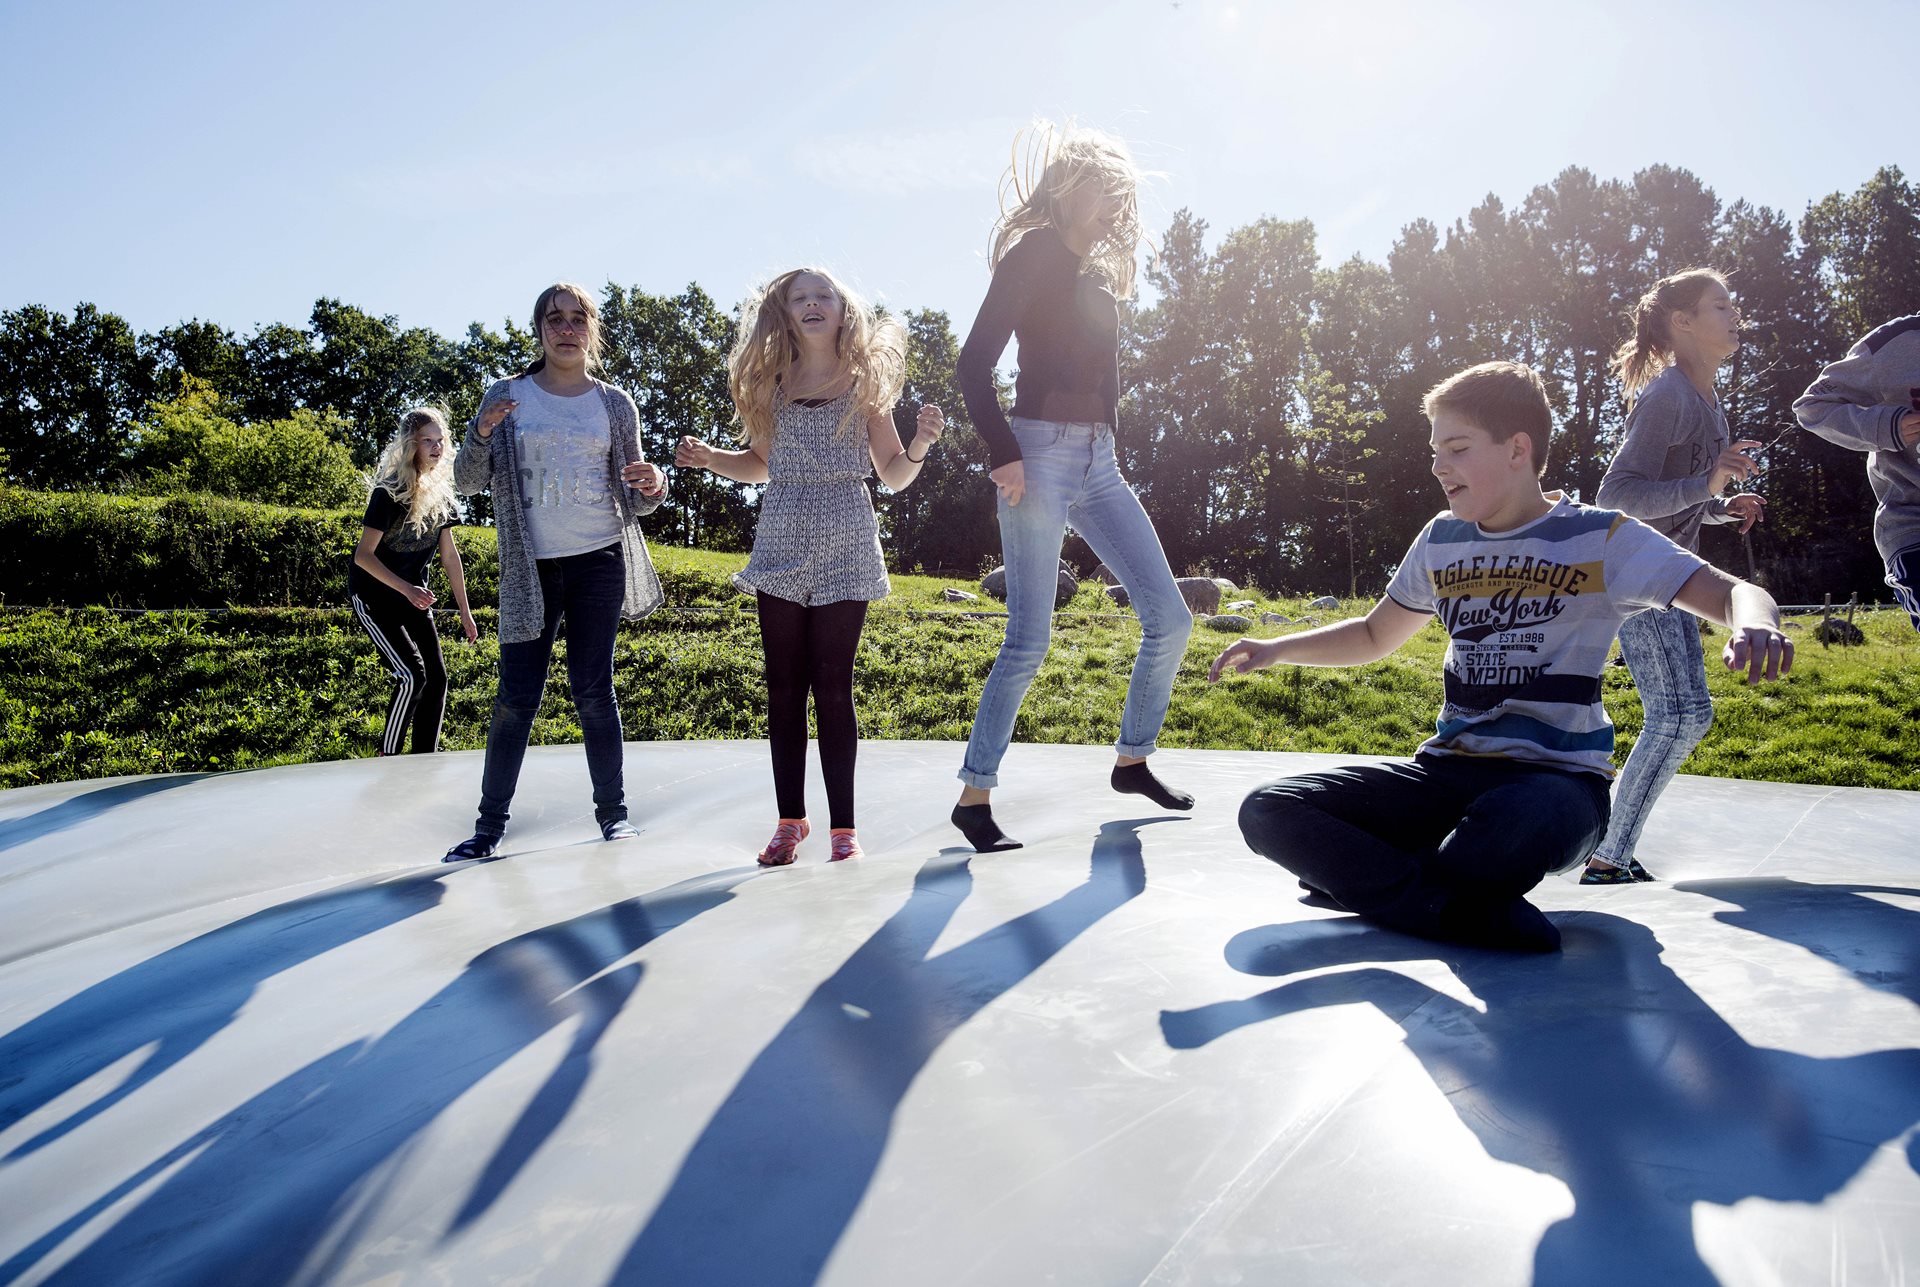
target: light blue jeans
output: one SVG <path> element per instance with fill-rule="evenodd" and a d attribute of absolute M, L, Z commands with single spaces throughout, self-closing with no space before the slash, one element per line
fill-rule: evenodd
<path fill-rule="evenodd" d="M 1692 614 L 1676 609 L 1643 611 L 1623 621 L 1619 634 L 1622 651 L 1644 707 L 1644 726 L 1617 780 L 1608 831 L 1592 857 L 1619 867 L 1628 866 L 1654 802 L 1711 726 L 1713 715 L 1698 621 Z"/>
<path fill-rule="evenodd" d="M 998 512 L 1006 574 L 1008 621 L 1006 636 L 982 693 L 959 779 L 984 790 L 998 785 L 997 769 L 1010 743 L 1019 708 L 1049 646 L 1060 553 L 1069 525 L 1125 585 L 1144 634 L 1132 671 L 1115 751 L 1140 758 L 1153 753 L 1193 622 L 1149 517 L 1118 470 L 1111 427 L 1103 424 L 1062 423 L 1016 418 L 1011 423 L 1024 459 L 1025 492 L 1017 507 L 1000 500 Z"/>

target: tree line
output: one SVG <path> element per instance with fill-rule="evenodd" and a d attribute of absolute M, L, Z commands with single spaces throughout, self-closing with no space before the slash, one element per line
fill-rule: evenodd
<path fill-rule="evenodd" d="M 1175 213 L 1147 267 L 1148 300 L 1123 309 L 1121 456 L 1179 572 L 1206 570 L 1283 591 L 1375 593 L 1415 531 L 1441 504 L 1429 475 L 1422 393 L 1455 369 L 1496 356 L 1527 361 L 1546 376 L 1558 419 L 1548 482 L 1591 500 L 1626 413 L 1608 364 L 1634 300 L 1660 276 L 1702 263 L 1727 272 L 1747 323 L 1746 342 L 1721 379 L 1734 436 L 1761 440 L 1766 522 L 1746 539 L 1708 528 L 1705 553 L 1793 602 L 1855 591 L 1883 598 L 1863 458 L 1795 428 L 1790 405 L 1824 365 L 1880 321 L 1920 311 L 1920 188 L 1893 167 L 1812 203 L 1800 218 L 1741 200 L 1725 202 L 1688 170 L 1656 165 L 1619 181 L 1571 166 L 1511 207 L 1493 195 L 1446 227 L 1422 218 L 1406 226 L 1384 259 L 1321 264 L 1311 222 L 1265 218 L 1216 236 L 1191 210 Z M 531 333 L 510 320 L 497 330 L 475 323 L 457 340 L 325 298 L 302 327 L 272 322 L 244 335 L 199 319 L 143 334 L 89 302 L 66 315 L 35 304 L 0 313 L 0 471 L 15 484 L 45 489 L 280 488 L 262 499 L 340 504 L 342 468 L 369 466 L 404 406 L 438 400 L 464 422 L 490 379 L 520 369 L 536 352 Z M 667 460 L 682 433 L 712 438 L 732 420 L 724 366 L 737 318 L 696 284 L 669 296 L 609 283 L 601 296 L 608 377 L 636 397 L 650 459 Z M 889 551 L 899 567 L 973 574 L 999 549 L 984 449 L 969 431 L 953 373 L 959 337 L 945 312 L 907 309 L 909 379 L 898 421 L 909 432 L 914 406 L 937 400 L 956 426 L 909 492 L 878 498 Z M 649 535 L 670 542 L 743 550 L 752 538 L 754 488 L 683 471 Z"/>

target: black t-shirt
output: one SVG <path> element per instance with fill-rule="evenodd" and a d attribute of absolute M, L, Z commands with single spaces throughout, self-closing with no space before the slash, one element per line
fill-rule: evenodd
<path fill-rule="evenodd" d="M 996 266 L 987 295 L 957 361 L 958 382 L 973 425 L 987 443 L 994 468 L 1022 457 L 998 398 L 992 374 L 1011 337 L 1019 339 L 1015 416 L 1044 418 L 1048 393 L 1071 394 L 1102 407 L 1109 425 L 1117 421 L 1119 312 L 1115 297 L 1098 278 L 1083 273 L 1083 261 L 1068 248 L 1055 228 L 1042 226 L 1025 234 Z"/>
<path fill-rule="evenodd" d="M 375 486 L 370 494 L 364 516 L 364 526 L 380 529 L 384 533 L 376 549 L 376 556 L 383 565 L 410 584 L 426 587 L 428 569 L 436 552 L 440 532 L 455 524 L 451 518 L 423 533 L 417 533 L 407 524 L 407 511 L 385 487 Z M 349 592 L 364 598 L 384 596 L 399 599 L 399 594 L 353 563 L 350 555 Z"/>

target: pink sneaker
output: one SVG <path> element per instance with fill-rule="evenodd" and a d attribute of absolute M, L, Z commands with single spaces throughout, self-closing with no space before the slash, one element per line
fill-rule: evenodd
<path fill-rule="evenodd" d="M 810 826 L 806 818 L 794 819 L 782 818 L 778 822 L 774 833 L 768 844 L 758 855 L 759 864 L 766 867 L 790 865 L 795 861 L 797 845 L 810 834 Z"/>
<path fill-rule="evenodd" d="M 854 829 L 835 829 L 830 832 L 830 862 L 837 862 L 864 857 L 864 852 L 858 841 Z"/>

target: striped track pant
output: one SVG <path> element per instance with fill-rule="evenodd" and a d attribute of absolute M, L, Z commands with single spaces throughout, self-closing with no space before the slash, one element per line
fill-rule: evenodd
<path fill-rule="evenodd" d="M 352 609 L 394 678 L 394 688 L 380 745 L 380 754 L 395 755 L 407 750 L 408 729 L 412 728 L 411 749 L 414 753 L 434 752 L 437 748 L 445 710 L 447 678 L 439 642 L 429 611 L 414 608 L 396 595 L 387 603 L 384 596 L 371 600 L 353 594 Z"/>

